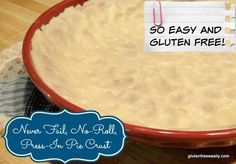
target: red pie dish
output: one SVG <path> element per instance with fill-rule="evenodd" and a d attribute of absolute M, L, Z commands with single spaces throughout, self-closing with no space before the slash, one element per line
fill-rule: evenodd
<path fill-rule="evenodd" d="M 155 146 L 168 147 L 190 148 L 191 149 L 195 148 L 214 147 L 224 147 L 234 145 L 236 144 L 236 128 L 221 130 L 199 131 L 177 131 L 173 130 L 157 129 L 139 126 L 134 125 L 125 123 L 126 132 L 130 141 L 146 144 Z M 52 18 L 57 16 L 64 11 L 64 9 L 71 6 L 75 6 L 79 4 L 83 5 L 86 0 L 66 0 L 51 8 L 41 15 L 32 25 L 29 29 L 24 39 L 23 48 L 23 59 L 25 67 L 30 77 L 39 90 L 53 103 L 54 103 L 60 107 L 69 109 L 74 112 L 80 112 L 85 110 L 78 106 L 66 100 L 61 96 L 57 94 L 54 90 L 50 88 L 38 74 L 32 61 L 31 51 L 32 49 L 32 39 L 34 35 L 36 30 L 41 28 L 42 25 L 47 25 Z"/>

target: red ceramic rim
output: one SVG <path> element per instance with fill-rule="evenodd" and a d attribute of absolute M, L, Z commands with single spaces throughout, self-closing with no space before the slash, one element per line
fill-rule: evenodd
<path fill-rule="evenodd" d="M 28 73 L 29 73 L 30 77 L 39 90 L 52 102 L 56 104 L 61 107 L 66 108 L 74 112 L 79 112 L 85 110 L 71 103 L 63 98 L 46 85 L 37 73 L 33 64 L 31 57 L 31 48 L 32 50 L 31 40 L 36 30 L 40 28 L 43 25 L 47 24 L 53 16 L 56 16 L 63 11 L 66 7 L 73 6 L 77 4 L 83 4 L 86 0 L 68 0 L 60 3 L 51 8 L 44 13 L 32 24 L 27 33 L 24 39 L 23 46 L 23 58 L 24 64 Z M 134 136 L 138 136 L 151 139 L 156 138 L 164 137 L 172 139 L 189 139 L 193 140 L 194 139 L 198 140 L 201 139 L 205 140 L 210 139 L 219 139 L 235 137 L 236 135 L 236 128 L 220 130 L 206 131 L 183 131 L 167 130 L 150 128 L 139 126 L 129 124 L 125 123 L 125 127 L 128 134 Z"/>

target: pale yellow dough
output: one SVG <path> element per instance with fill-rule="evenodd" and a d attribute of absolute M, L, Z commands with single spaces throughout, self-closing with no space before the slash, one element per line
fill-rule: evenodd
<path fill-rule="evenodd" d="M 197 130 L 222 129 L 236 127 L 236 54 L 226 53 L 144 53 L 144 27 L 143 0 L 91 0 L 82 7 L 80 5 L 68 8 L 61 14 L 57 17 L 52 19 L 48 25 L 42 27 L 42 30 L 37 30 L 32 41 L 32 54 L 33 62 L 38 73 L 47 85 L 67 100 L 83 108 L 96 110 L 102 115 L 115 115 L 123 121 L 132 124 L 155 128 L 178 130 Z"/>

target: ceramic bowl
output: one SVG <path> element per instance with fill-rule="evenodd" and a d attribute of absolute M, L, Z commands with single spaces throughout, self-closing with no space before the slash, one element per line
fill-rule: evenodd
<path fill-rule="evenodd" d="M 156 129 L 145 127 L 133 125 L 125 123 L 125 126 L 128 137 L 128 140 L 135 142 L 156 146 L 169 147 L 193 148 L 214 147 L 221 147 L 228 146 L 236 144 L 236 128 L 232 129 L 221 130 L 209 131 L 177 131 L 161 129 Z M 66 8 L 70 6 L 74 6 L 79 4 L 82 5 L 87 0 L 66 0 L 51 8 L 41 15 L 32 25 L 29 29 L 25 37 L 23 45 L 23 58 L 24 64 L 28 73 L 30 77 L 34 83 L 43 94 L 53 103 L 54 103 L 60 107 L 69 109 L 74 112 L 80 112 L 84 110 L 78 106 L 77 106 L 66 100 L 59 95 L 53 90 L 47 86 L 42 78 L 38 74 L 33 64 L 31 56 L 31 50 L 32 46 L 31 41 L 34 34 L 36 30 L 40 28 L 42 25 L 46 25 L 51 19 L 61 13 Z"/>

